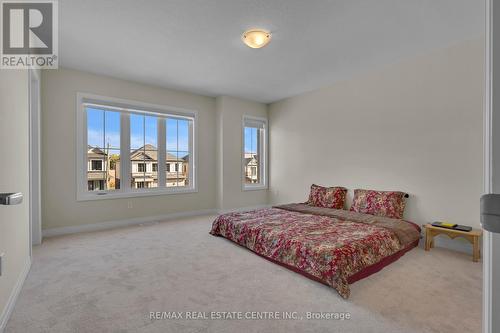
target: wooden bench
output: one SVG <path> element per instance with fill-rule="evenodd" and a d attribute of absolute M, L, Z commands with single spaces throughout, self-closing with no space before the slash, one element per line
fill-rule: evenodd
<path fill-rule="evenodd" d="M 424 225 L 425 231 L 425 250 L 428 251 L 434 247 L 434 237 L 441 234 L 444 234 L 453 239 L 457 237 L 462 237 L 468 240 L 473 246 L 473 261 L 478 262 L 480 258 L 480 249 L 479 240 L 482 234 L 482 230 L 474 229 L 469 232 L 462 231 L 433 226 L 429 224 Z"/>

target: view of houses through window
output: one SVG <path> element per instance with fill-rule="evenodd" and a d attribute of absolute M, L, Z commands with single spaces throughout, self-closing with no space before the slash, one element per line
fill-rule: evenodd
<path fill-rule="evenodd" d="M 88 141 L 87 150 L 87 160 L 88 170 L 87 175 L 88 191 L 120 189 L 120 178 L 119 174 L 120 170 L 119 166 L 120 162 L 120 112 L 107 111 L 91 108 L 87 108 L 87 137 Z"/>
<path fill-rule="evenodd" d="M 131 189 L 146 189 L 159 187 L 159 155 L 164 156 L 164 182 L 160 187 L 182 187 L 189 186 L 190 123 L 192 120 L 179 118 L 154 116 L 146 114 L 127 113 L 130 126 L 127 130 L 130 136 L 130 150 L 126 160 L 130 167 L 129 181 Z M 87 191 L 109 191 L 121 189 L 121 166 L 122 160 L 120 154 L 122 150 L 120 144 L 124 130 L 120 128 L 120 120 L 121 112 L 87 106 L 85 110 L 87 115 Z M 163 154 L 159 154 L 158 140 L 162 140 Z M 164 128 L 164 137 L 160 139 L 159 128 Z"/>
<path fill-rule="evenodd" d="M 141 114 L 130 114 L 130 145 L 131 149 L 130 156 L 130 165 L 131 175 L 130 180 L 131 184 L 131 188 L 149 188 L 158 187 L 158 172 L 153 170 L 152 165 L 158 163 L 158 117 Z"/>
<path fill-rule="evenodd" d="M 167 118 L 165 124 L 167 136 L 166 149 L 166 158 L 167 162 L 166 171 L 166 186 L 189 186 L 189 179 L 188 175 L 189 171 L 189 136 L 189 122 L 185 120 L 172 118 Z"/>
<path fill-rule="evenodd" d="M 245 165 L 245 182 L 251 184 L 259 183 L 259 156 L 257 146 L 258 148 L 258 129 L 253 127 L 245 127 L 245 149 L 244 153 Z"/>
<path fill-rule="evenodd" d="M 244 185 L 265 185 L 263 177 L 264 165 L 264 161 L 262 157 L 264 156 L 265 143 L 263 141 L 265 137 L 265 122 L 260 120 L 250 119 L 245 119 L 243 130 L 243 149 L 244 159 L 243 161 Z"/>

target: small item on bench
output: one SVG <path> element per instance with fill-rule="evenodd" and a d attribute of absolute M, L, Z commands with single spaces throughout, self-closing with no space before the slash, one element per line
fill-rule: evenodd
<path fill-rule="evenodd" d="M 451 229 L 455 229 L 458 225 L 456 224 L 444 222 L 434 222 L 433 221 L 432 226 L 446 228 Z"/>
<path fill-rule="evenodd" d="M 453 229 L 461 231 L 468 232 L 472 231 L 472 227 L 463 225 L 458 225 Z"/>
<path fill-rule="evenodd" d="M 466 232 L 468 232 L 472 231 L 472 227 L 467 226 L 463 225 L 454 224 L 445 222 L 434 222 L 433 221 L 432 226 L 450 229 Z"/>

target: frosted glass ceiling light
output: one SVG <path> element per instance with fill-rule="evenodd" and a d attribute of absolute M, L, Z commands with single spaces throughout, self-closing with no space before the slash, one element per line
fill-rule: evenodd
<path fill-rule="evenodd" d="M 260 29 L 252 29 L 244 32 L 242 36 L 242 40 L 248 47 L 253 48 L 261 48 L 265 46 L 270 42 L 271 38 L 271 33 L 267 31 Z"/>

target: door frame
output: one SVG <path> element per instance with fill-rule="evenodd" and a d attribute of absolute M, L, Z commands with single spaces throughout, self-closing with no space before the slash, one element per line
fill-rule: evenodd
<path fill-rule="evenodd" d="M 33 245 L 41 244 L 42 240 L 41 221 L 41 141 L 40 137 L 41 131 L 41 123 L 40 119 L 41 113 L 41 70 L 30 69 L 29 72 L 29 163 L 30 183 L 29 206 L 30 228 L 30 255 Z"/>
<path fill-rule="evenodd" d="M 493 181 L 494 168 L 493 161 L 493 81 L 493 34 L 494 30 L 493 23 L 494 16 L 493 7 L 493 0 L 485 0 L 485 84 L 483 126 L 483 193 L 488 194 L 494 192 Z M 493 333 L 493 288 L 493 234 L 483 229 L 483 313 L 482 324 L 483 333 Z"/>

